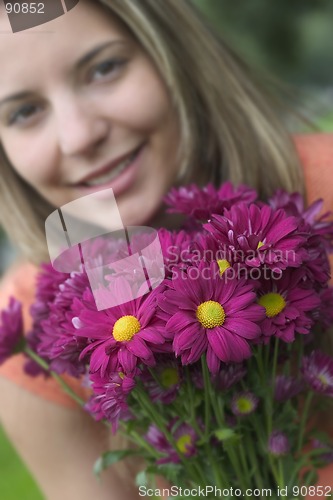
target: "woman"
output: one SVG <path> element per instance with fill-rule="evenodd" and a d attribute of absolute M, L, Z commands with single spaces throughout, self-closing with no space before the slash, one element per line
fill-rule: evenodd
<path fill-rule="evenodd" d="M 0 201 L 1 222 L 9 236 L 21 251 L 21 259 L 3 280 L 1 308 L 7 305 L 8 295 L 15 295 L 24 302 L 26 313 L 31 302 L 36 265 L 48 259 L 44 230 L 45 219 L 54 209 L 85 195 L 109 187 L 113 188 L 124 225 L 171 225 L 178 223 L 162 217 L 162 198 L 172 185 L 194 181 L 202 185 L 210 181 L 218 184 L 225 179 L 254 185 L 265 199 L 275 188 L 303 191 L 303 182 L 298 160 L 291 141 L 268 100 L 246 67 L 223 42 L 214 37 L 187 0 L 82 0 L 69 13 L 38 28 L 15 34 L 3 34 L 10 27 L 4 11 L 0 15 L 1 44 L 0 119 L 1 162 Z M 99 485 L 91 473 L 91 465 L 100 453 L 110 447 L 106 431 L 57 392 L 52 382 L 32 381 L 22 375 L 22 359 L 18 356 L 0 369 L 2 402 L 0 416 L 4 427 L 48 499 L 68 498 L 133 499 L 139 497 L 133 481 L 135 464 L 108 471 Z M 99 215 L 102 221 L 105 200 L 101 197 Z M 119 448 L 119 440 L 111 438 L 111 447 Z"/>

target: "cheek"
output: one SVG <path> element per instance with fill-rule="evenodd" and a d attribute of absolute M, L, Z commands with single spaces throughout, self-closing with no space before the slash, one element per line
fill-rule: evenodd
<path fill-rule="evenodd" d="M 28 138 L 18 137 L 16 134 L 11 137 L 4 137 L 2 142 L 4 150 L 9 162 L 17 173 L 32 186 L 37 188 L 41 185 L 46 184 L 50 178 L 50 170 L 47 164 L 49 162 L 50 156 L 46 143 L 39 137 L 31 137 L 30 133 Z"/>
<path fill-rule="evenodd" d="M 126 124 L 132 128 L 142 131 L 152 132 L 156 131 L 164 125 L 170 114 L 171 106 L 169 97 L 165 88 L 158 76 L 151 66 L 147 63 L 136 70 L 120 89 L 115 101 L 115 113 L 119 118 L 120 121 L 126 121 Z"/>

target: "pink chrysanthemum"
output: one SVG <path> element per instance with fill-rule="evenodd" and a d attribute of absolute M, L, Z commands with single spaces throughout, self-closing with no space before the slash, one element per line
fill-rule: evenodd
<path fill-rule="evenodd" d="M 76 330 L 72 323 L 72 319 L 75 313 L 72 312 L 72 305 L 75 297 L 80 297 L 89 287 L 89 282 L 86 273 L 73 273 L 61 284 L 53 302 L 49 304 L 49 312 L 48 317 L 40 322 L 37 349 L 38 354 L 45 359 L 49 359 L 50 368 L 57 373 L 67 373 L 72 376 L 77 377 L 85 373 L 86 369 L 84 363 L 79 360 L 80 353 L 87 344 L 87 340 L 76 336 Z"/>
<path fill-rule="evenodd" d="M 232 413 L 236 416 L 245 416 L 250 414 L 254 412 L 258 406 L 259 400 L 257 396 L 251 392 L 247 391 L 248 392 L 243 392 L 235 394 L 232 399 L 231 403 L 231 407 Z"/>
<path fill-rule="evenodd" d="M 177 362 L 176 364 L 174 357 L 168 360 L 169 356 L 161 355 L 157 360 L 157 364 L 154 369 L 154 377 L 148 369 L 144 370 L 141 376 L 141 380 L 145 390 L 149 395 L 150 399 L 154 402 L 159 401 L 164 404 L 170 404 L 178 396 L 180 387 L 182 382 L 182 373 L 181 368 Z M 167 358 L 164 361 L 163 358 Z"/>
<path fill-rule="evenodd" d="M 125 302 L 132 293 L 130 285 L 125 278 L 119 277 L 112 284 L 112 290 L 123 304 L 97 312 L 94 299 L 90 291 L 86 290 L 83 295 L 83 299 L 74 298 L 74 306 L 79 313 L 73 320 L 77 336 L 87 338 L 89 342 L 88 346 L 81 352 L 80 359 L 90 358 L 90 372 L 100 371 L 102 377 L 117 371 L 123 371 L 127 373 L 133 372 L 138 363 L 142 362 L 150 367 L 156 364 L 154 353 L 171 350 L 165 345 L 167 339 L 165 335 L 165 324 L 156 316 L 156 300 L 161 291 L 161 287 L 157 288 L 149 294 L 142 296 L 138 299 Z"/>
<path fill-rule="evenodd" d="M 333 358 L 330 356 L 317 350 L 311 353 L 310 355 L 303 358 L 302 363 L 301 371 L 305 380 L 310 387 L 316 392 L 324 394 L 330 397 L 333 397 Z"/>
<path fill-rule="evenodd" d="M 131 374 L 126 375 L 121 372 L 112 374 L 107 378 L 101 378 L 98 372 L 90 375 L 91 388 L 93 389 L 94 394 L 85 405 L 84 409 L 92 415 L 96 421 L 105 419 L 112 424 L 112 431 L 114 435 L 117 432 L 120 420 L 125 421 L 133 418 L 127 400 L 129 395 L 135 386 L 135 379 L 136 371 Z"/>
<path fill-rule="evenodd" d="M 304 388 L 304 384 L 302 380 L 299 380 L 293 377 L 288 377 L 285 375 L 276 375 L 274 382 L 274 399 L 282 403 L 298 395 Z"/>
<path fill-rule="evenodd" d="M 69 277 L 69 273 L 63 273 L 56 271 L 50 263 L 43 263 L 37 276 L 36 291 L 36 299 L 31 308 L 31 314 L 34 320 L 40 320 L 46 318 L 48 314 L 48 306 L 54 299 L 59 290 L 59 286 Z"/>
<path fill-rule="evenodd" d="M 155 425 L 151 425 L 148 430 L 148 432 L 145 437 L 148 442 L 155 447 L 157 451 L 167 455 L 166 457 L 157 460 L 157 464 L 174 463 L 179 463 L 180 461 L 179 453 L 185 457 L 190 457 L 196 455 L 197 451 L 195 444 L 198 440 L 198 437 L 194 429 L 189 425 L 185 423 L 178 425 L 178 417 L 168 424 L 168 429 L 173 436 L 177 449 L 177 451 L 173 448 L 164 435 Z"/>
<path fill-rule="evenodd" d="M 166 272 L 166 277 L 170 277 L 172 274 L 172 270 L 174 266 L 183 266 L 185 267 L 190 264 L 191 258 L 192 258 L 191 247 L 193 240 L 193 235 L 187 232 L 182 230 L 178 232 L 174 231 L 169 231 L 163 228 L 158 230 L 158 234 L 164 259 L 164 264 Z"/>
<path fill-rule="evenodd" d="M 241 276 L 241 270 L 233 252 L 229 247 L 221 243 L 208 232 L 205 231 L 200 234 L 198 234 L 192 245 L 191 250 L 192 262 L 195 264 L 203 261 L 208 263 L 215 262 L 219 265 L 221 275 L 229 269 L 234 267 L 234 272 L 237 276 Z"/>
<path fill-rule="evenodd" d="M 259 206 L 254 204 L 248 205 L 241 203 L 224 212 L 224 216 L 218 215 L 212 215 L 211 220 L 203 227 L 215 237 L 218 242 L 234 254 L 234 260 L 239 262 L 248 267 L 258 267 L 265 265 L 276 271 L 285 269 L 289 267 L 299 267 L 307 253 L 299 247 L 306 239 L 297 233 L 297 219 L 293 217 L 288 217 L 282 209 L 275 211 L 267 205 Z"/>
<path fill-rule="evenodd" d="M 50 313 L 50 306 L 59 292 L 61 284 L 70 276 L 69 274 L 56 271 L 50 263 L 43 263 L 37 276 L 35 301 L 31 306 L 30 311 L 33 322 L 32 329 L 28 332 L 27 339 L 27 344 L 32 351 L 37 352 L 41 339 L 43 336 L 43 330 L 41 327 L 41 322 L 49 317 Z M 41 374 L 47 377 L 51 375 L 31 358 L 26 357 L 24 368 L 24 371 L 29 375 L 34 377 Z M 51 359 L 47 356 L 40 355 L 48 365 Z"/>
<path fill-rule="evenodd" d="M 327 288 L 320 290 L 319 294 L 320 298 L 320 304 L 319 308 L 315 312 L 314 317 L 317 323 L 321 325 L 325 329 L 330 329 L 333 325 L 333 287 L 331 286 Z"/>
<path fill-rule="evenodd" d="M 220 362 L 239 362 L 251 356 L 250 341 L 260 336 L 261 332 L 259 324 L 264 316 L 264 309 L 255 302 L 256 296 L 251 285 L 246 284 L 244 280 L 233 279 L 225 280 L 220 276 L 218 265 L 214 263 L 209 264 L 201 263 L 196 267 L 189 267 L 186 272 L 180 270 L 177 277 L 173 279 L 170 285 L 170 289 L 165 291 L 159 301 L 162 317 L 167 321 L 166 328 L 173 338 L 173 349 L 176 355 L 181 357 L 182 365 L 190 364 L 196 362 L 206 351 L 209 370 L 213 373 L 218 373 L 220 366 Z"/>
<path fill-rule="evenodd" d="M 310 281 L 309 286 L 319 289 L 328 282 L 330 274 L 330 268 L 327 253 L 333 251 L 333 221 L 327 218 L 332 214 L 328 213 L 321 214 L 323 205 L 323 200 L 317 200 L 308 207 L 304 207 L 304 198 L 298 193 L 291 194 L 279 189 L 269 201 L 269 204 L 276 210 L 282 208 L 286 211 L 287 215 L 296 217 L 298 220 L 298 229 L 301 234 L 306 236 L 306 241 L 303 246 L 307 254 L 304 259 L 302 266 L 305 270 L 307 276 Z"/>
<path fill-rule="evenodd" d="M 1 311 L 0 318 L 0 364 L 7 360 L 10 356 L 20 351 L 22 346 L 24 345 L 23 326 L 22 309 L 22 304 L 12 297 L 11 297 L 7 308 Z"/>
<path fill-rule="evenodd" d="M 274 386 L 274 399 L 280 402 L 284 402 L 294 397 L 300 393 L 304 389 L 304 385 L 303 381 L 296 379 L 293 377 L 283 375 L 279 375 L 275 377 Z"/>
<path fill-rule="evenodd" d="M 295 333 L 304 334 L 308 334 L 313 324 L 313 312 L 320 304 L 319 295 L 313 290 L 302 287 L 303 270 L 287 270 L 279 280 L 262 280 L 260 290 L 258 296 L 258 303 L 264 307 L 266 311 L 266 317 L 261 326 L 264 337 L 276 336 L 286 342 L 293 342 L 295 338 Z"/>
<path fill-rule="evenodd" d="M 227 365 L 223 365 L 220 370 L 213 379 L 214 384 L 219 391 L 225 391 L 232 387 L 244 377 L 247 371 L 244 364 L 229 364 Z"/>
<path fill-rule="evenodd" d="M 172 188 L 164 200 L 166 204 L 170 207 L 167 211 L 170 213 L 182 213 L 199 220 L 208 220 L 213 213 L 218 214 L 223 214 L 224 210 L 241 202 L 250 203 L 254 201 L 257 197 L 255 190 L 247 186 L 241 185 L 235 188 L 231 182 L 226 182 L 217 190 L 211 183 L 202 188 L 194 184 L 188 186 L 177 188 Z"/>
<path fill-rule="evenodd" d="M 311 230 L 312 234 L 322 237 L 322 239 L 328 251 L 333 250 L 333 221 L 328 219 L 332 214 L 330 212 L 322 213 L 322 209 L 324 203 L 322 199 L 317 200 L 305 209 L 304 197 L 297 192 L 291 193 L 281 190 L 277 190 L 273 197 L 267 202 L 275 209 L 283 208 L 288 215 L 298 217 L 303 221 L 304 225 L 303 229 Z M 309 226 L 306 229 L 305 225 Z"/>
<path fill-rule="evenodd" d="M 269 437 L 268 448 L 269 453 L 273 455 L 274 456 L 278 457 L 286 455 L 289 452 L 290 448 L 290 443 L 288 438 L 286 434 L 278 430 L 274 430 Z"/>
<path fill-rule="evenodd" d="M 333 446 L 318 439 L 313 439 L 311 444 L 313 448 L 317 450 L 322 449 L 322 454 L 318 455 L 316 456 L 325 463 L 332 463 L 333 461 Z"/>

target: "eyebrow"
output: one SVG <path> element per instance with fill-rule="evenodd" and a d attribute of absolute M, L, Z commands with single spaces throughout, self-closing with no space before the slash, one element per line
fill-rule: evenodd
<path fill-rule="evenodd" d="M 113 45 L 122 45 L 128 43 L 126 40 L 122 39 L 118 39 L 116 40 L 112 40 L 99 45 L 79 59 L 75 66 L 79 69 L 83 66 L 90 62 L 95 56 L 101 52 L 106 48 Z"/>
<path fill-rule="evenodd" d="M 86 54 L 76 62 L 74 66 L 79 69 L 87 64 L 97 55 L 105 49 L 113 45 L 122 45 L 127 43 L 126 40 L 118 39 L 119 40 L 114 40 L 102 43 Z M 0 107 L 8 103 L 15 101 L 20 101 L 30 97 L 34 94 L 31 92 L 22 91 L 15 94 L 9 96 L 5 98 L 0 101 Z"/>

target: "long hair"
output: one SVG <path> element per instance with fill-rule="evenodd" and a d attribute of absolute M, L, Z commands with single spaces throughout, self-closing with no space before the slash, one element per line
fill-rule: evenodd
<path fill-rule="evenodd" d="M 98 7 L 104 9 L 128 29 L 150 57 L 165 83 L 176 107 L 181 128 L 181 158 L 177 184 L 194 181 L 202 185 L 210 181 L 217 185 L 228 178 L 236 184 L 246 183 L 256 188 L 264 200 L 277 187 L 304 192 L 300 166 L 290 138 L 273 102 L 253 73 L 247 66 L 207 24 L 189 0 L 94 0 Z M 48 258 L 45 241 L 44 220 L 54 208 L 14 172 L 0 144 L 0 220 L 10 238 L 29 260 L 37 263 Z"/>

